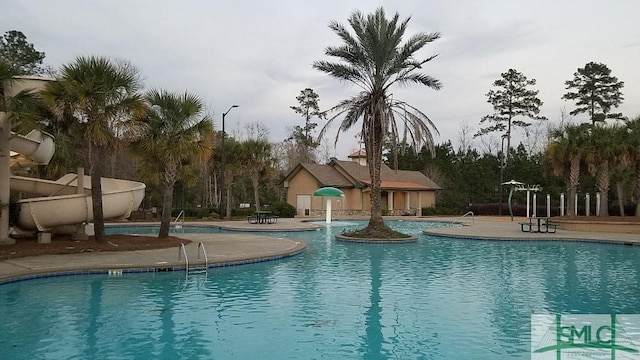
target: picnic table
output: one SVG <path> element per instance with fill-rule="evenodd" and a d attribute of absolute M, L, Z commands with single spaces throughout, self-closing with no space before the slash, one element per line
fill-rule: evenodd
<path fill-rule="evenodd" d="M 541 232 L 550 233 L 556 233 L 557 224 L 550 221 L 551 218 L 547 217 L 533 217 L 527 217 L 528 221 L 519 223 L 521 227 L 521 232 L 530 232 L 543 233 Z"/>
<path fill-rule="evenodd" d="M 252 224 L 272 224 L 277 222 L 278 216 L 274 215 L 271 211 L 257 211 L 252 215 L 248 216 L 247 221 Z"/>

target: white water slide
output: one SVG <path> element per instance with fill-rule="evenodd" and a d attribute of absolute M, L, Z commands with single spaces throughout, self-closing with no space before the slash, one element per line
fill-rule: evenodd
<path fill-rule="evenodd" d="M 11 191 L 18 191 L 31 194 L 39 195 L 39 197 L 25 199 L 18 201 L 20 212 L 18 223 L 18 229 L 42 232 L 52 232 L 57 228 L 93 221 L 93 213 L 90 180 L 89 176 L 85 176 L 79 180 L 77 174 L 68 174 L 55 181 L 17 176 L 11 176 L 10 181 Z M 101 178 L 104 219 L 126 218 L 139 207 L 144 197 L 146 187 L 144 183 L 110 178 Z M 11 150 L 22 155 L 39 164 L 47 164 L 53 155 L 54 149 L 53 136 L 39 131 L 33 131 L 25 136 L 13 134 L 10 143 Z"/>

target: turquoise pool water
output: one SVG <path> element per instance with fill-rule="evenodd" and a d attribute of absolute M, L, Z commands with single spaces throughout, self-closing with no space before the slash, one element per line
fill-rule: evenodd
<path fill-rule="evenodd" d="M 120 277 L 102 275 L 47 278 L 0 285 L 0 359 L 502 359 L 530 359 L 530 314 L 535 313 L 640 313 L 640 251 L 638 247 L 570 242 L 503 242 L 450 239 L 428 236 L 420 233 L 427 224 L 415 222 L 389 222 L 395 229 L 421 235 L 415 244 L 354 244 L 335 241 L 332 236 L 355 223 L 335 223 L 330 228 L 317 231 L 274 233 L 270 235 L 303 239 L 309 244 L 306 253 L 281 261 L 212 269 L 205 275 L 185 276 L 185 272 L 142 274 L 126 274 Z"/>

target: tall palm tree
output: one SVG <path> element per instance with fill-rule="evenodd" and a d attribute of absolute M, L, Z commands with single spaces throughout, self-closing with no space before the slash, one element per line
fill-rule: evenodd
<path fill-rule="evenodd" d="M 552 163 L 554 173 L 557 175 L 567 175 L 567 190 L 568 194 L 567 209 L 567 215 L 576 215 L 575 200 L 580 177 L 580 169 L 581 161 L 585 155 L 586 145 L 589 138 L 589 127 L 584 124 L 568 124 L 563 127 L 553 130 L 551 134 L 552 140 L 547 149 L 547 153 Z"/>
<path fill-rule="evenodd" d="M 631 135 L 627 126 L 614 126 L 611 130 L 611 137 L 609 141 L 613 144 L 613 155 L 611 161 L 611 179 L 615 185 L 616 194 L 618 205 L 618 211 L 620 216 L 625 216 L 624 206 L 626 201 L 625 190 L 630 188 L 633 195 L 633 186 L 635 179 L 635 166 L 633 153 L 636 151 L 631 142 Z"/>
<path fill-rule="evenodd" d="M 627 145 L 629 148 L 629 155 L 634 165 L 633 167 L 635 171 L 634 192 L 636 203 L 635 216 L 640 216 L 640 116 L 633 119 L 627 119 L 625 122 L 628 134 L 627 141 L 628 139 Z"/>
<path fill-rule="evenodd" d="M 585 159 L 590 173 L 596 177 L 596 185 L 597 189 L 600 194 L 600 199 L 599 216 L 608 216 L 608 195 L 610 187 L 611 171 L 611 165 L 615 160 L 618 150 L 619 144 L 611 140 L 615 138 L 615 134 L 619 131 L 616 126 L 592 126 L 590 146 L 587 155 Z"/>
<path fill-rule="evenodd" d="M 171 218 L 174 185 L 180 176 L 179 172 L 182 167 L 191 164 L 196 166 L 206 161 L 211 154 L 214 134 L 211 120 L 205 113 L 204 103 L 195 95 L 186 92 L 182 94 L 175 94 L 160 90 L 152 90 L 147 93 L 145 98 L 149 106 L 149 111 L 145 117 L 146 129 L 138 139 L 132 143 L 132 149 L 145 160 L 141 165 L 143 171 L 147 174 L 155 174 L 151 181 L 163 183 L 163 200 L 159 238 L 168 237 Z"/>
<path fill-rule="evenodd" d="M 381 200 L 381 179 L 380 175 L 384 141 L 389 138 L 393 144 L 392 148 L 396 149 L 397 140 L 402 132 L 402 144 L 409 136 L 417 149 L 425 142 L 433 155 L 434 144 L 430 128 L 437 130 L 427 115 L 407 103 L 394 98 L 390 88 L 394 85 L 407 85 L 415 83 L 437 90 L 441 87 L 440 82 L 432 77 L 418 71 L 426 63 L 432 60 L 435 55 L 419 61 L 415 54 L 426 45 L 440 37 L 438 33 L 418 33 L 403 41 L 410 17 L 401 21 L 397 12 L 390 20 L 386 16 L 383 8 L 378 8 L 375 12 L 366 16 L 357 11 L 353 12 L 348 21 L 355 34 L 350 33 L 348 29 L 336 22 L 331 22 L 329 26 L 344 42 L 341 46 L 325 48 L 326 55 L 337 58 L 338 62 L 320 61 L 314 62 L 313 67 L 330 75 L 339 80 L 353 84 L 361 89 L 357 95 L 340 102 L 329 111 L 338 113 L 329 120 L 320 133 L 321 138 L 328 127 L 336 118 L 344 116 L 336 136 L 336 142 L 340 133 L 350 129 L 362 118 L 361 136 L 364 142 L 371 183 L 371 215 L 369 223 L 363 233 L 379 235 L 383 232 L 390 236 L 394 236 L 384 225 L 382 217 Z"/>
<path fill-rule="evenodd" d="M 59 121 L 66 120 L 68 125 L 81 127 L 83 138 L 89 150 L 88 166 L 90 170 L 93 217 L 95 237 L 97 241 L 105 241 L 101 180 L 102 172 L 102 160 L 110 148 L 119 141 L 117 134 L 117 128 L 135 125 L 137 120 L 146 112 L 146 107 L 139 91 L 142 85 L 137 70 L 127 62 L 115 61 L 105 57 L 92 56 L 78 58 L 62 67 L 58 81 L 50 84 L 44 95 L 47 102 Z"/>
<path fill-rule="evenodd" d="M 256 211 L 259 211 L 261 205 L 259 197 L 259 182 L 261 178 L 267 177 L 273 173 L 274 161 L 271 154 L 271 145 L 268 141 L 260 139 L 250 139 L 241 143 L 242 154 L 241 155 L 243 167 L 245 168 L 248 173 L 251 180 L 254 196 L 254 200 L 256 207 Z"/>

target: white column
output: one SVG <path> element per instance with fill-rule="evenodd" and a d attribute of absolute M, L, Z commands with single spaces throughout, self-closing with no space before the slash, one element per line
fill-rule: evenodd
<path fill-rule="evenodd" d="M 13 244 L 16 242 L 9 237 L 9 213 L 10 191 L 10 150 L 9 148 L 11 124 L 10 123 L 9 114 L 4 112 L 0 112 L 0 244 Z"/>
<path fill-rule="evenodd" d="M 417 205 L 418 203 L 418 209 L 416 213 L 417 216 L 422 216 L 422 210 L 421 197 L 421 193 L 419 190 L 417 193 L 418 200 Z"/>
<path fill-rule="evenodd" d="M 547 217 L 551 217 L 551 203 L 550 194 L 547 194 L 546 198 L 547 208 Z"/>
<path fill-rule="evenodd" d="M 565 210 L 565 203 L 564 205 L 565 199 L 565 195 L 566 194 L 562 193 L 560 195 L 560 216 L 564 216 Z"/>
<path fill-rule="evenodd" d="M 536 217 L 537 215 L 537 194 L 535 191 L 533 194 L 533 204 L 532 211 L 533 217 Z"/>
<path fill-rule="evenodd" d="M 392 212 L 394 209 L 394 205 L 393 207 L 394 201 L 394 192 L 392 191 L 388 191 L 388 202 L 387 206 L 389 211 Z"/>
<path fill-rule="evenodd" d="M 527 190 L 526 193 L 526 209 L 527 207 L 526 213 L 527 217 L 530 217 L 530 190 Z"/>
<path fill-rule="evenodd" d="M 405 197 L 405 210 L 410 210 L 410 193 L 409 191 L 405 191 L 404 193 Z"/>
<path fill-rule="evenodd" d="M 573 200 L 574 202 L 574 213 L 573 215 L 577 216 L 578 214 L 578 195 L 576 192 L 575 199 Z"/>
<path fill-rule="evenodd" d="M 330 197 L 326 197 L 326 223 L 329 224 L 331 223 L 331 208 L 332 198 Z"/>
<path fill-rule="evenodd" d="M 591 194 L 587 193 L 585 195 L 585 204 L 586 208 L 585 210 L 586 216 L 590 216 L 590 195 Z"/>
<path fill-rule="evenodd" d="M 600 211 L 601 197 L 599 192 L 597 192 L 596 195 L 596 216 L 600 216 Z"/>

